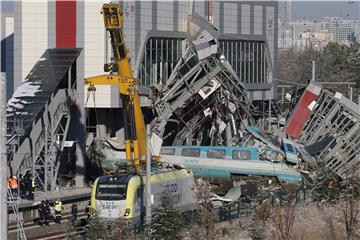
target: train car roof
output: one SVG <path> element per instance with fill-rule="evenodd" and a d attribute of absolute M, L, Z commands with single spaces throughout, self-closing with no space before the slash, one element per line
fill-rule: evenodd
<path fill-rule="evenodd" d="M 98 183 L 110 183 L 108 182 L 117 183 L 127 183 L 132 177 L 136 177 L 136 176 L 140 177 L 144 177 L 145 175 L 145 171 L 138 174 L 132 174 L 114 175 L 110 175 L 100 176 L 98 179 Z M 151 174 L 152 176 L 156 175 L 165 174 L 174 173 L 178 174 L 183 171 L 188 171 L 185 169 L 157 169 L 159 170 L 152 171 Z"/>
<path fill-rule="evenodd" d="M 99 183 L 107 183 L 111 182 L 116 183 L 122 183 L 127 182 L 129 181 L 131 177 L 136 176 L 133 174 L 126 174 L 122 175 L 110 175 L 100 176 L 98 182 Z"/>
<path fill-rule="evenodd" d="M 164 146 L 161 148 L 193 148 L 207 150 L 214 149 L 218 149 L 235 150 L 259 150 L 259 148 L 255 146 Z"/>

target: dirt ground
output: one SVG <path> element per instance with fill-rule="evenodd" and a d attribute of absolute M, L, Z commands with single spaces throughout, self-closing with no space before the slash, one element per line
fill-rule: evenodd
<path fill-rule="evenodd" d="M 291 237 L 290 239 L 299 240 L 340 240 L 347 239 L 344 214 L 343 210 L 346 208 L 343 202 L 336 205 L 317 205 L 313 203 L 302 204 L 296 205 L 294 212 L 294 219 Z M 251 220 L 251 216 L 249 217 L 243 217 L 239 219 L 234 219 L 231 223 L 227 221 L 226 222 L 216 223 L 208 237 L 205 233 L 205 229 L 194 226 L 184 232 L 184 239 L 189 240 L 201 239 L 214 240 L 249 240 L 253 239 L 249 230 Z M 256 239 L 264 239 L 268 240 L 281 239 L 276 234 L 276 229 L 271 218 L 271 216 L 266 222 L 262 232 L 262 237 Z M 358 214 L 355 233 L 352 239 L 356 240 L 360 238 L 360 217 Z M 355 210 L 360 211 L 360 209 Z"/>

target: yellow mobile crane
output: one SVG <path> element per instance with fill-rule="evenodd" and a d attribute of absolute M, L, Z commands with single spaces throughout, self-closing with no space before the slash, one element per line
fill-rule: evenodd
<path fill-rule="evenodd" d="M 122 24 L 123 12 L 119 4 L 110 3 L 102 5 L 102 11 L 105 27 L 110 34 L 113 53 L 112 63 L 103 65 L 105 72 L 110 72 L 109 74 L 86 78 L 84 82 L 89 86 L 88 91 L 95 91 L 95 85 L 118 85 L 123 107 L 123 115 L 125 138 L 125 146 L 127 165 L 129 169 L 134 167 L 137 172 L 140 168 L 141 162 L 145 159 L 147 151 L 147 140 L 145 126 L 139 100 L 138 87 L 139 83 L 137 79 L 133 78 L 132 69 L 130 63 L 129 54 L 125 46 L 122 28 Z"/>

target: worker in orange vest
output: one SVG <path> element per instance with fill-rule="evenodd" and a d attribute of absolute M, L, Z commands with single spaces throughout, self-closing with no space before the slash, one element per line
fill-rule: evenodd
<path fill-rule="evenodd" d="M 17 198 L 18 192 L 18 186 L 17 177 L 15 176 L 11 177 L 9 179 L 9 186 L 11 191 L 14 198 Z"/>

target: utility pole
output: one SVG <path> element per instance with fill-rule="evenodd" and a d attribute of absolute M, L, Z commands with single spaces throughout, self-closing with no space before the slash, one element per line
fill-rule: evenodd
<path fill-rule="evenodd" d="M 312 61 L 312 81 L 315 82 L 315 61 Z"/>
<path fill-rule="evenodd" d="M 8 218 L 7 195 L 7 172 L 8 168 L 7 165 L 6 144 L 5 146 L 6 140 L 6 131 L 7 127 L 6 118 L 6 100 L 7 96 L 6 85 L 6 74 L 2 71 L 0 78 L 0 162 L 1 160 L 0 169 L 0 227 L 0 239 L 7 240 L 8 224 Z"/>
<path fill-rule="evenodd" d="M 208 6 L 208 22 L 212 24 L 213 24 L 213 20 L 212 9 L 212 3 L 211 1 L 213 0 L 208 0 L 207 4 Z"/>
<path fill-rule="evenodd" d="M 350 85 L 348 85 L 349 89 L 349 98 L 352 102 L 353 100 L 353 87 Z"/>
<path fill-rule="evenodd" d="M 269 97 L 269 110 L 268 108 L 269 114 L 269 121 L 268 130 L 270 133 L 272 129 L 271 126 L 272 126 L 271 123 L 271 116 L 272 118 L 271 114 L 272 116 L 271 109 L 271 100 Z"/>
<path fill-rule="evenodd" d="M 146 128 L 147 134 L 147 145 L 146 164 L 146 222 L 148 225 L 151 221 L 151 177 L 151 157 L 150 146 L 151 148 L 150 139 L 150 127 L 148 124 Z"/>

